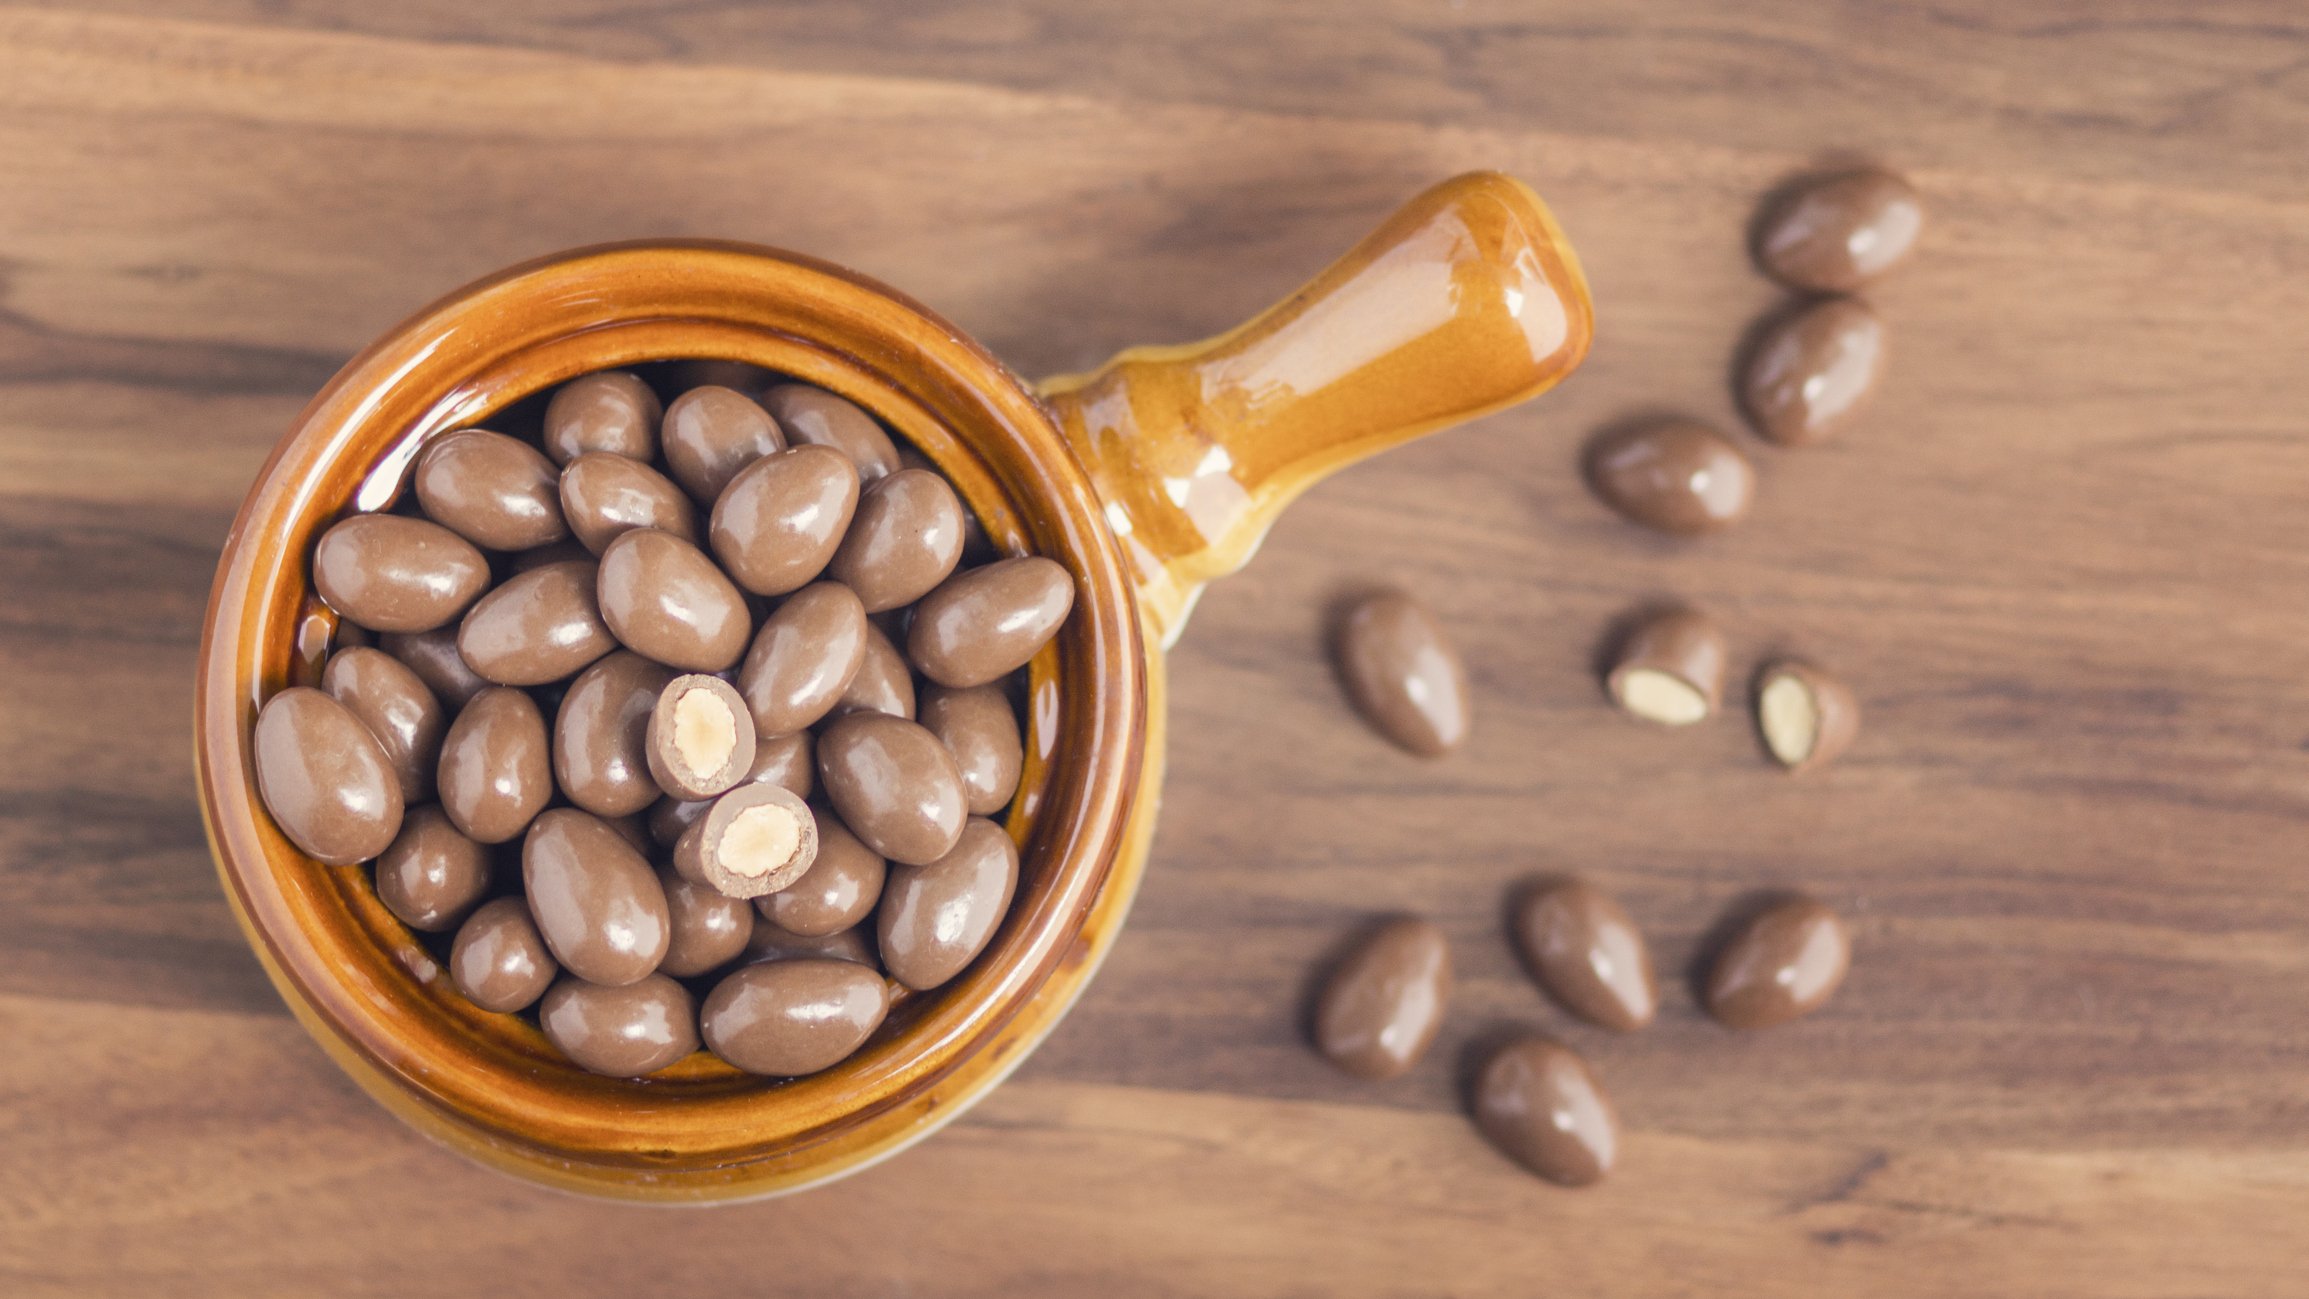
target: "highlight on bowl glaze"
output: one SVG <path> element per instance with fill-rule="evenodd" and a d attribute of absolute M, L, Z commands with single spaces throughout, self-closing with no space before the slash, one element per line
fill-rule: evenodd
<path fill-rule="evenodd" d="M 891 289 L 814 259 L 754 246 L 687 241 L 608 245 L 545 258 L 480 281 L 427 308 L 352 360 L 306 408 L 260 473 L 227 538 L 204 629 L 196 704 L 196 755 L 204 818 L 227 897 L 275 987 L 330 1057 L 392 1112 L 460 1153 L 528 1180 L 572 1191 L 646 1201 L 715 1201 L 780 1193 L 854 1171 L 932 1132 L 995 1085 L 1054 1027 L 1112 945 L 1145 864 L 1163 768 L 1162 649 L 1178 634 L 1202 585 L 1242 565 L 1282 507 L 1325 473 L 1399 442 L 1535 395 L 1577 367 L 1592 337 L 1592 308 L 1575 258 L 1536 195 L 1499 173 L 1471 173 L 1422 193 L 1292 297 L 1228 334 L 1194 345 L 1126 350 L 1096 372 L 1028 386 L 948 323 Z M 378 903 L 360 867 L 326 867 L 301 856 L 259 809 L 248 752 L 256 708 L 277 689 L 317 679 L 335 618 L 309 591 L 311 543 L 334 519 L 396 500 L 424 440 L 489 418 L 578 374 L 668 360 L 731 360 L 790 375 L 858 402 L 936 461 L 1005 551 L 1044 553 L 1069 567 L 1079 588 L 1075 615 L 1029 667 L 1026 769 L 1007 827 L 1023 846 L 1019 895 L 996 938 L 969 971 L 934 993 L 903 996 L 868 1046 L 826 1073 L 790 1080 L 755 1079 L 700 1053 L 642 1081 L 591 1076 L 561 1058 L 526 1019 L 480 1011 L 456 995 L 428 951 Z"/>

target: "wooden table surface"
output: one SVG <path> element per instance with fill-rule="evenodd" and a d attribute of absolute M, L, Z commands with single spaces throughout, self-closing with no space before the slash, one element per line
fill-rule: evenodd
<path fill-rule="evenodd" d="M 2309 50 L 2302 9 L 2286 0 L 1643 4 L 1059 0 L 793 7 L 593 0 L 564 7 L 420 0 L 86 0 L 0 11 L 0 1253 L 0 1294 L 1351 1294 L 2280 1296 L 2309 1289 Z M 1224 328 L 1291 288 L 1419 186 L 1473 166 L 1512 170 L 1549 198 L 1591 270 L 1602 328 L 1593 359 L 1554 395 L 1346 472 L 1298 504 L 1248 571 L 1212 590 L 1173 660 L 1171 784 L 1149 883 L 1105 974 L 1037 1056 L 979 1109 L 914 1152 L 839 1185 L 775 1203 L 680 1213 L 569 1200 L 472 1168 L 408 1133 L 340 1076 L 289 1018 L 238 937 L 205 854 L 188 763 L 192 658 L 216 551 L 247 480 L 304 399 L 362 343 L 432 296 L 518 258 L 610 237 L 715 234 L 805 249 L 898 283 L 1034 374 Z M 1742 255 L 1755 196 L 1794 168 L 1851 150 L 1907 168 L 1930 198 L 1927 246 L 1877 297 L 1895 357 L 1875 412 L 1833 446 L 1760 454 L 1760 504 L 1739 530 L 1693 545 L 1639 535 L 1583 493 L 1577 448 L 1599 425 L 1654 409 L 1730 421 L 1727 357 L 1775 294 Z M 1570 1024 L 1522 979 L 1500 934 L 1511 885 L 1547 870 L 1580 870 L 1619 893 L 1678 972 L 1714 919 L 1751 889 L 1804 885 L 1853 918 L 1856 968 L 1830 1009 L 1785 1030 L 1734 1037 L 1700 1017 L 1679 980 L 1659 1026 L 1623 1039 Z M 1771 771 L 1737 712 L 1685 734 L 1639 729 L 1602 704 L 1590 663 L 1614 615 L 1665 594 L 1701 601 L 1728 624 L 1741 670 L 1780 647 L 1822 657 L 1857 683 L 1869 723 L 1850 759 L 1812 780 Z M 1464 981 L 1440 1048 L 1406 1079 L 1362 1086 L 1316 1060 L 1297 1033 L 1309 969 L 1361 923 L 1395 909 L 1428 913 L 1450 932 Z M 1348 717 L 1321 655 L 1326 610 L 1342 594 L 1382 580 L 1418 589 L 1460 639 L 1482 704 L 1470 748 L 1432 765 L 1390 751 Z M 1472 1134 L 1457 1099 L 1470 1048 L 1515 1025 L 1555 1032 L 1591 1058 L 1626 1119 L 1623 1165 L 1601 1188 L 1566 1193 L 1520 1175 Z"/>

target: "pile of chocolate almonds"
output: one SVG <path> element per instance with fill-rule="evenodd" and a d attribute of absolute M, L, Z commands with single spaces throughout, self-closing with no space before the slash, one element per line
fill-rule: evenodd
<path fill-rule="evenodd" d="M 1024 768 L 1017 678 L 1072 611 L 1073 578 L 1042 556 L 996 558 L 949 482 L 852 403 L 814 386 L 781 382 L 755 395 L 716 384 L 684 385 L 669 403 L 639 374 L 607 371 L 574 379 L 554 393 L 532 436 L 465 428 L 427 441 L 399 507 L 341 518 L 313 546 L 312 584 L 341 622 L 319 682 L 279 689 L 258 712 L 250 744 L 260 794 L 276 825 L 309 858 L 336 867 L 371 862 L 381 905 L 439 947 L 457 991 L 486 1012 L 534 1012 L 545 1037 L 580 1067 L 614 1076 L 648 1075 L 704 1046 L 742 1071 L 785 1077 L 827 1069 L 863 1045 L 903 990 L 928 991 L 956 978 L 991 942 L 1019 882 L 1018 846 L 1001 824 Z"/>
<path fill-rule="evenodd" d="M 1922 230 L 1922 202 L 1906 180 L 1872 167 L 1805 179 L 1768 200 L 1757 226 L 1755 257 L 1767 273 L 1806 297 L 1762 324 L 1741 368 L 1740 404 L 1758 433 L 1784 447 L 1830 438 L 1853 420 L 1883 372 L 1883 326 L 1855 291 L 1905 258 Z M 1391 1078 L 1412 1069 L 1438 1034 L 1451 995 L 1452 963 L 1443 933 L 1424 919 L 1400 916 L 1367 935 L 1327 978 L 1311 1031 L 1320 1053 L 1358 1078 Z M 1384 592 L 1355 604 L 1340 623 L 1334 652 L 1348 697 L 1376 730 L 1410 753 L 1437 758 L 1462 744 L 1472 721 L 1468 677 L 1440 622 L 1408 595 Z M 1469 1103 L 1476 1125 L 1497 1147 L 1540 1176 L 1563 1185 L 1587 1185 L 1606 1175 L 1618 1156 L 1617 1114 L 1591 1067 L 1562 1042 L 1531 1034 L 1500 1047 L 1476 1074 Z M 1574 1017 L 1620 1033 L 1652 1023 L 1660 997 L 1647 943 L 1624 907 L 1586 881 L 1566 877 L 1527 890 L 1508 926 L 1533 980 Z M 1753 461 L 1732 439 L 1701 421 L 1679 417 L 1608 428 L 1589 445 L 1584 470 L 1596 495 L 1628 520 L 1660 532 L 1693 537 L 1730 526 L 1748 513 L 1758 480 Z M 1726 1027 L 1757 1030 L 1808 1014 L 1831 998 L 1849 969 L 1850 938 L 1836 913 L 1811 897 L 1784 892 L 1730 918 L 1702 979 L 1704 1008 Z M 1731 654 L 1724 631 L 1700 609 L 1674 604 L 1641 610 L 1623 624 L 1603 679 L 1606 696 L 1629 716 L 1670 728 L 1697 724 L 1719 713 Z M 1843 681 L 1813 662 L 1785 658 L 1767 662 L 1754 681 L 1754 718 L 1766 753 L 1789 772 L 1813 771 L 1840 756 L 1858 736 L 1859 703 Z"/>

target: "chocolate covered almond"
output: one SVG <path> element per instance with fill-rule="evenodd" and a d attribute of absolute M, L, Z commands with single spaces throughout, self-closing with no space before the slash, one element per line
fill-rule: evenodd
<path fill-rule="evenodd" d="M 1758 677 L 1756 706 L 1759 730 L 1771 755 L 1791 772 L 1804 772 L 1823 766 L 1841 755 L 1857 737 L 1861 710 L 1851 690 L 1840 678 L 1810 663 L 1785 659 L 1768 665 Z"/>
<path fill-rule="evenodd" d="M 685 978 L 706 974 L 739 958 L 744 953 L 757 920 L 753 903 L 728 896 L 711 887 L 690 882 L 670 868 L 660 869 L 659 878 L 666 895 L 670 929 L 669 946 L 659 968 L 665 974 Z"/>
<path fill-rule="evenodd" d="M 704 1042 L 717 1056 L 743 1071 L 774 1076 L 799 1076 L 827 1069 L 854 1053 L 883 1021 L 890 997 L 884 978 L 870 968 L 844 960 L 796 959 L 749 964 L 727 975 L 706 998 L 699 1015 Z"/>
<path fill-rule="evenodd" d="M 920 696 L 918 721 L 945 744 L 960 770 L 969 812 L 981 816 L 993 816 L 1009 805 L 1018 787 L 1023 765 L 1023 743 L 1017 713 L 1006 689 L 998 682 L 959 690 L 933 685 Z"/>
<path fill-rule="evenodd" d="M 1465 669 L 1453 644 L 1430 611 L 1407 595 L 1391 592 L 1364 598 L 1348 610 L 1335 635 L 1335 659 L 1351 700 L 1373 728 L 1405 751 L 1428 757 L 1440 756 L 1463 744 L 1470 728 L 1470 693 Z"/>
<path fill-rule="evenodd" d="M 777 425 L 757 402 L 730 387 L 708 384 L 685 391 L 666 407 L 660 430 L 660 448 L 670 475 L 699 503 L 710 507 L 735 476 L 750 463 L 784 448 L 784 440 Z"/>
<path fill-rule="evenodd" d="M 742 785 L 715 799 L 702 816 L 684 832 L 673 852 L 674 867 L 685 878 L 734 898 L 751 899 L 785 888 L 811 868 L 818 846 L 816 823 L 808 806 L 791 792 L 772 784 Z"/>
<path fill-rule="evenodd" d="M 663 793 L 649 762 L 649 730 L 658 701 L 674 674 L 668 668 L 622 649 L 602 658 L 580 674 L 561 700 L 552 738 L 553 771 L 561 792 L 576 806 L 607 819 L 647 811 Z"/>
<path fill-rule="evenodd" d="M 869 613 L 898 608 L 921 598 L 946 579 L 961 558 L 963 508 L 950 485 L 934 471 L 905 468 L 883 478 L 864 490 L 852 521 L 829 566 L 828 575 L 855 590 Z"/>
<path fill-rule="evenodd" d="M 736 476 L 714 504 L 709 527 L 711 549 L 733 581 L 752 594 L 775 597 L 811 584 L 825 570 L 847 532 L 861 494 L 858 468 L 841 452 L 824 446 L 799 446 L 755 460 Z"/>
<path fill-rule="evenodd" d="M 486 893 L 492 876 L 488 850 L 458 831 L 438 805 L 426 805 L 409 811 L 398 835 L 376 861 L 375 886 L 380 901 L 401 921 L 418 931 L 437 932 L 455 928 Z"/>
<path fill-rule="evenodd" d="M 601 614 L 618 642 L 651 659 L 685 672 L 717 672 L 735 665 L 746 650 L 753 626 L 742 595 L 706 554 L 683 539 L 657 529 L 637 529 L 620 534 L 602 553 L 598 576 L 598 601 Z"/>
<path fill-rule="evenodd" d="M 332 655 L 323 673 L 322 689 L 353 712 L 383 748 L 399 782 L 406 806 L 432 799 L 441 741 L 448 723 L 448 712 L 415 671 L 379 649 L 351 646 Z"/>
<path fill-rule="evenodd" d="M 1613 700 L 1623 711 L 1644 720 L 1668 726 L 1690 725 L 1710 717 L 1719 706 L 1728 653 L 1722 631 L 1705 615 L 1688 607 L 1657 611 L 1636 624 L 1623 638 L 1605 684 Z"/>
<path fill-rule="evenodd" d="M 259 711 L 251 748 L 260 797 L 277 825 L 298 848 L 316 860 L 329 865 L 343 865 L 371 859 L 386 849 L 401 829 L 405 808 L 399 781 L 382 746 L 354 714 L 329 694 L 305 686 L 281 690 Z"/>
<path fill-rule="evenodd" d="M 825 808 L 811 807 L 817 833 L 817 848 L 810 868 L 784 888 L 754 900 L 761 917 L 785 931 L 804 938 L 832 935 L 857 925 L 874 911 L 886 885 L 887 867 L 884 859 L 863 844 L 838 818 Z"/>
<path fill-rule="evenodd" d="M 475 1005 L 490 1012 L 509 1013 L 527 1008 L 545 993 L 559 974 L 559 967 L 538 931 L 523 898 L 505 896 L 480 905 L 460 926 L 453 943 L 448 967 L 455 987 Z"/>
<path fill-rule="evenodd" d="M 971 818 L 951 851 L 924 865 L 898 865 L 890 868 L 876 912 L 878 948 L 885 971 L 908 987 L 921 991 L 941 986 L 963 971 L 986 947 L 1009 908 L 1017 884 L 1019 860 L 1016 844 L 1000 826 L 983 818 Z"/>
<path fill-rule="evenodd" d="M 457 647 L 462 660 L 478 675 L 504 686 L 540 685 L 570 677 L 618 646 L 596 598 L 597 566 L 588 560 L 554 563 L 513 576 L 483 597 L 467 614 L 458 632 Z"/>
<path fill-rule="evenodd" d="M 1709 969 L 1703 999 L 1711 1015 L 1731 1028 L 1756 1029 L 1783 1023 L 1818 1010 L 1840 987 L 1850 967 L 1850 940 L 1842 921 L 1832 909 L 1809 897 L 1795 896 L 1780 901 L 1753 916 L 1726 942 Z"/>
<path fill-rule="evenodd" d="M 653 528 L 695 543 L 701 538 L 697 508 L 678 486 L 648 465 L 617 454 L 594 452 L 578 456 L 562 471 L 558 489 L 563 513 L 575 538 L 589 553 L 598 556 L 622 533 L 643 528 Z"/>
<path fill-rule="evenodd" d="M 699 1045 L 696 1004 L 688 990 L 667 975 L 653 974 L 625 985 L 602 986 L 577 978 L 563 978 L 546 994 L 539 1008 L 539 1024 L 548 1040 L 570 1060 L 590 1072 L 613 1077 L 637 1077 L 663 1069 L 695 1051 Z"/>
<path fill-rule="evenodd" d="M 1764 214 L 1757 227 L 1756 258 L 1765 271 L 1793 289 L 1823 293 L 1850 293 L 1890 270 L 1906 258 L 1917 242 L 1924 224 L 1924 208 L 1917 190 L 1903 177 L 1879 168 L 1861 168 L 1812 178 L 1787 188 Z"/>
<path fill-rule="evenodd" d="M 992 682 L 1025 665 L 1057 632 L 1073 606 L 1074 580 L 1062 565 L 1044 557 L 1030 556 L 995 561 L 954 575 L 921 599 L 912 612 L 906 642 L 908 659 L 928 678 L 951 688 L 965 688 Z"/>
<path fill-rule="evenodd" d="M 569 972 L 591 983 L 618 987 L 640 981 L 658 968 L 670 943 L 670 919 L 663 889 L 650 865 L 624 838 L 598 818 L 573 808 L 556 808 L 537 817 L 522 845 L 523 880 L 535 924 L 558 962 Z"/>
<path fill-rule="evenodd" d="M 1705 424 L 1686 419 L 1669 419 L 1611 430 L 1590 446 L 1586 464 L 1588 480 L 1600 500 L 1629 520 L 1662 532 L 1694 536 L 1727 527 L 1746 515 L 1755 491 L 1755 473 L 1748 459 L 1730 439 Z"/>
<path fill-rule="evenodd" d="M 650 715 L 645 745 L 649 768 L 659 788 L 674 798 L 691 801 L 716 797 L 740 783 L 750 770 L 756 754 L 755 728 L 742 696 L 727 682 L 711 675 L 690 674 L 675 679 L 663 689 Z"/>
<path fill-rule="evenodd" d="M 607 371 L 580 376 L 561 386 L 549 402 L 543 420 L 543 446 L 549 458 L 565 467 L 588 453 L 609 453 L 643 463 L 655 459 L 661 403 L 650 386 L 629 372 Z"/>
<path fill-rule="evenodd" d="M 1479 1071 L 1471 1094 L 1473 1117 L 1478 1129 L 1501 1151 L 1541 1178 L 1568 1187 L 1588 1186 L 1602 1179 L 1616 1163 L 1620 1127 L 1614 1107 L 1584 1060 L 1560 1043 L 1534 1036 L 1511 1042 L 1494 1053 Z"/>
<path fill-rule="evenodd" d="M 1626 1033 L 1653 1022 L 1658 1006 L 1657 981 L 1647 943 L 1625 910 L 1614 899 L 1582 880 L 1562 880 L 1529 891 L 1519 901 L 1511 919 L 1511 933 L 1525 965 L 1544 990 L 1573 1013 L 1594 1024 Z"/>
<path fill-rule="evenodd" d="M 1852 299 L 1828 299 L 1803 308 L 1770 327 L 1751 352 L 1740 384 L 1743 405 L 1757 431 L 1782 445 L 1803 445 L 1827 439 L 1851 423 L 1875 389 L 1885 366 L 1885 334 L 1881 322 L 1865 304 Z"/>
<path fill-rule="evenodd" d="M 1440 1029 L 1453 987 L 1452 965 L 1447 940 L 1438 928 L 1424 919 L 1405 917 L 1387 923 L 1360 942 L 1332 972 L 1318 1000 L 1313 1027 L 1316 1049 L 1341 1069 L 1357 1077 L 1376 1080 L 1396 1077 L 1408 1071 L 1429 1048 Z"/>
<path fill-rule="evenodd" d="M 967 805 L 955 760 L 936 736 L 914 722 L 877 713 L 854 713 L 838 719 L 820 733 L 817 744 L 820 789 L 851 831 L 877 853 L 894 862 L 919 865 L 938 860 L 954 848 L 967 820 Z"/>
<path fill-rule="evenodd" d="M 396 515 L 360 514 L 333 524 L 316 543 L 312 564 L 313 585 L 327 605 L 360 627 L 379 633 L 411 633 L 431 630 L 455 619 L 479 598 L 489 583 L 488 561 L 474 545 L 438 523 Z"/>
<path fill-rule="evenodd" d="M 780 735 L 801 731 L 822 719 L 842 700 L 866 659 L 870 629 L 862 603 L 846 586 L 821 581 L 793 593 L 762 622 L 737 677 L 758 735 Z"/>
<path fill-rule="evenodd" d="M 551 746 L 541 711 L 528 693 L 507 687 L 493 687 L 477 695 L 457 714 L 444 738 L 436 782 L 443 810 L 461 833 L 483 844 L 506 842 L 521 835 L 552 796 Z"/>
<path fill-rule="evenodd" d="M 869 484 L 901 468 L 898 448 L 869 413 L 844 398 L 808 384 L 786 383 L 770 387 L 761 397 L 761 404 L 775 419 L 791 445 L 817 445 L 840 451 L 854 466 L 862 481 Z"/>
<path fill-rule="evenodd" d="M 569 535 L 561 508 L 557 466 L 535 447 L 500 433 L 472 428 L 439 436 L 425 447 L 414 472 L 415 491 L 427 516 L 477 545 L 491 550 L 516 551 L 544 545 Z"/>

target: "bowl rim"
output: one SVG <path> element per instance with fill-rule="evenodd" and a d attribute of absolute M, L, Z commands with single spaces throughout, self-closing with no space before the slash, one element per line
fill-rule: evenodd
<path fill-rule="evenodd" d="M 461 288 L 411 316 L 356 356 L 303 409 L 257 475 L 228 535 L 204 618 L 195 706 L 199 793 L 220 875 L 268 973 L 341 1064 L 367 1066 L 431 1117 L 489 1147 L 494 1164 L 531 1162 L 562 1177 L 705 1185 L 784 1180 L 870 1159 L 924 1124 L 942 1122 L 1017 1062 L 964 1070 L 1081 947 L 1080 934 L 1124 846 L 1148 736 L 1148 655 L 1136 597 L 1098 495 L 1044 406 L 1014 373 L 956 327 L 888 286 L 818 259 L 755 245 L 682 239 L 597 245 L 529 261 Z M 646 1081 L 597 1079 L 529 1043 L 492 1043 L 473 1023 L 514 1018 L 455 1012 L 456 996 L 420 948 L 361 950 L 354 930 L 381 922 L 348 911 L 361 868 L 326 868 L 300 855 L 258 809 L 248 736 L 260 701 L 318 663 L 307 565 L 312 537 L 348 509 L 389 507 L 420 444 L 586 371 L 672 359 L 740 361 L 795 375 L 861 401 L 939 464 L 1009 550 L 1022 542 L 1069 565 L 1079 588 L 1075 615 L 1030 669 L 1028 782 L 1010 827 L 1025 843 L 1027 880 L 990 949 L 954 985 L 913 999 L 903 1026 L 828 1073 L 779 1083 L 745 1079 L 696 1057 Z M 959 1097 L 939 1093 L 948 1077 L 961 1077 Z"/>

